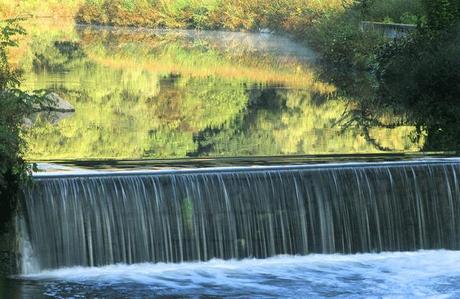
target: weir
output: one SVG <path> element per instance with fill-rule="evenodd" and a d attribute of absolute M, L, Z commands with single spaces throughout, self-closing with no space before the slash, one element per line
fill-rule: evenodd
<path fill-rule="evenodd" d="M 404 37 L 413 32 L 417 29 L 417 26 L 412 24 L 385 23 L 379 22 L 362 21 L 360 24 L 360 29 L 363 31 L 373 31 L 378 32 L 384 36 L 391 38 L 399 38 Z"/>
<path fill-rule="evenodd" d="M 27 263 L 33 260 L 34 267 L 24 267 L 23 273 L 72 266 L 98 266 L 119 263 L 206 261 L 214 258 L 239 259 L 248 257 L 265 258 L 281 254 L 302 255 L 313 253 L 346 253 L 394 251 L 412 251 L 422 249 L 460 249 L 460 160 L 436 159 L 435 160 L 377 163 L 354 163 L 268 167 L 250 167 L 189 170 L 57 175 L 48 174 L 36 176 L 35 183 L 25 191 L 24 216 L 29 244 Z"/>

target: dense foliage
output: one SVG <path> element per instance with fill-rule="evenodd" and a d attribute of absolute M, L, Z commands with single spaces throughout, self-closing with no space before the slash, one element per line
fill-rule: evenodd
<path fill-rule="evenodd" d="M 377 74 L 379 83 L 378 94 L 378 104 L 390 106 L 406 116 L 408 121 L 419 127 L 419 135 L 427 135 L 425 150 L 460 149 L 460 28 L 458 23 L 460 19 L 460 0 L 444 0 L 442 1 L 426 1 L 427 9 L 427 22 L 410 38 L 393 41 L 382 48 L 378 56 L 378 63 Z"/>
<path fill-rule="evenodd" d="M 8 220 L 11 214 L 16 207 L 20 185 L 27 179 L 29 171 L 29 166 L 22 157 L 22 153 L 24 142 L 21 136 L 22 124 L 25 116 L 31 112 L 34 104 L 41 100 L 38 96 L 30 95 L 19 90 L 20 79 L 19 72 L 13 69 L 8 62 L 8 48 L 18 46 L 13 37 L 19 34 L 24 34 L 24 30 L 18 25 L 18 20 L 11 19 L 0 22 L 0 130 L 0 229 L 4 222 Z"/>
<path fill-rule="evenodd" d="M 425 5 L 427 14 L 427 25 L 430 30 L 441 31 L 447 30 L 457 23 L 459 19 L 460 13 L 460 0 L 424 0 Z"/>
<path fill-rule="evenodd" d="M 424 144 L 423 151 L 436 151 L 457 150 L 460 146 L 460 72 L 460 29 L 459 25 L 460 13 L 458 0 L 441 0 L 437 1 L 427 0 L 423 2 L 425 14 L 419 19 L 418 28 L 414 33 L 402 38 L 384 41 L 368 55 L 369 62 L 365 75 L 358 76 L 362 79 L 358 88 L 348 80 L 346 84 L 339 86 L 342 92 L 359 100 L 360 106 L 349 112 L 348 124 L 359 125 L 365 133 L 371 128 L 382 127 L 395 127 L 403 125 L 408 125 L 417 127 L 415 134 L 411 137 L 416 141 L 423 138 Z M 383 119 L 389 112 L 392 116 L 390 121 Z M 339 78 L 343 79 L 344 75 L 338 74 Z"/>
<path fill-rule="evenodd" d="M 421 0 L 361 0 L 359 1 L 351 1 L 344 9 L 333 14 L 323 15 L 314 26 L 305 28 L 304 32 L 296 35 L 309 41 L 322 56 L 325 63 L 337 68 L 369 71 L 373 67 L 378 49 L 387 43 L 389 39 L 378 32 L 361 30 L 360 25 L 361 21 L 396 22 L 418 24 L 425 16 L 425 12 Z"/>
<path fill-rule="evenodd" d="M 312 1 L 308 0 L 257 0 L 253 1 L 239 0 L 156 0 L 150 1 L 144 0 L 140 1 L 126 0 L 87 0 L 77 13 L 77 22 L 110 25 L 180 28 L 215 29 L 240 30 L 254 30 L 265 28 L 293 31 L 311 25 L 323 14 L 343 9 L 343 0 Z"/>

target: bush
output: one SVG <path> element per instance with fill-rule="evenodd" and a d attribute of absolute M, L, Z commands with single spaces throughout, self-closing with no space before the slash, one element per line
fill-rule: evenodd
<path fill-rule="evenodd" d="M 376 51 L 386 40 L 380 34 L 373 32 L 364 32 L 359 29 L 360 18 L 357 15 L 356 10 L 349 13 L 325 18 L 307 32 L 308 39 L 321 55 L 324 61 L 328 64 L 347 69 L 351 68 L 362 70 L 367 70 L 374 61 L 374 55 Z"/>
<path fill-rule="evenodd" d="M 75 18 L 77 22 L 85 24 L 106 24 L 110 21 L 106 14 L 104 6 L 104 0 L 87 0 L 79 9 Z"/>
<path fill-rule="evenodd" d="M 382 106 L 389 106 L 406 118 L 409 124 L 414 125 L 419 128 L 419 137 L 426 134 L 424 150 L 451 150 L 460 148 L 460 26 L 445 31 L 439 32 L 435 35 L 431 32 L 422 31 L 409 39 L 395 41 L 384 46 L 378 56 L 378 70 L 377 74 L 379 83 L 378 94 L 378 100 Z"/>
<path fill-rule="evenodd" d="M 252 1 L 240 0 L 147 0 L 140 1 L 125 0 L 87 0 L 77 13 L 76 19 L 78 23 L 132 26 L 208 29 L 245 30 L 257 30 L 263 28 L 269 28 L 280 31 L 297 32 L 301 31 L 312 24 L 314 19 L 318 18 L 328 11 L 342 9 L 342 0 L 313 1 L 307 0 L 256 0 Z"/>
<path fill-rule="evenodd" d="M 7 51 L 9 47 L 17 46 L 13 36 L 26 33 L 19 25 L 17 19 L 10 19 L 12 20 L 0 21 L 0 104 L 1 108 L 0 113 L 0 230 L 4 223 L 9 220 L 17 205 L 19 188 L 28 178 L 30 170 L 30 166 L 26 163 L 22 157 L 22 152 L 24 148 L 24 141 L 21 136 L 23 119 L 32 112 L 34 105 L 40 104 L 43 97 L 28 94 L 23 92 L 18 89 L 20 81 L 19 72 L 12 69 L 8 62 Z"/>
<path fill-rule="evenodd" d="M 424 6 L 421 0 L 372 0 L 367 2 L 367 6 L 364 7 L 362 14 L 365 19 L 369 21 L 377 21 L 382 22 L 386 20 L 393 22 L 400 23 L 411 23 L 416 24 L 420 16 L 424 15 Z"/>
<path fill-rule="evenodd" d="M 437 1 L 429 0 L 424 0 L 425 7 L 427 12 L 427 27 L 431 30 L 439 31 L 440 30 L 444 30 L 458 23 L 460 16 L 460 0 L 435 0 Z"/>

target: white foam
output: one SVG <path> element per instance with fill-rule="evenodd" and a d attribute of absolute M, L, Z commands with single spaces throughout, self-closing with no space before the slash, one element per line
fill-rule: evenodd
<path fill-rule="evenodd" d="M 37 274 L 25 275 L 21 278 L 31 280 L 62 281 L 80 283 L 127 284 L 131 283 L 175 290 L 176 292 L 190 289 L 207 290 L 214 288 L 218 290 L 233 289 L 248 290 L 248 294 L 283 294 L 291 296 L 320 295 L 326 293 L 365 295 L 394 298 L 421 297 L 443 298 L 460 294 L 460 285 L 457 291 L 457 286 L 460 281 L 460 251 L 421 251 L 419 252 L 343 255 L 280 256 L 263 260 L 251 259 L 236 261 L 213 260 L 208 262 L 173 264 L 155 264 L 115 265 L 93 268 L 85 268 L 79 267 L 45 271 Z"/>

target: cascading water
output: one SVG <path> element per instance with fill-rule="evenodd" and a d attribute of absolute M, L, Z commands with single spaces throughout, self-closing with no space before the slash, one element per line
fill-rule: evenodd
<path fill-rule="evenodd" d="M 97 266 L 121 263 L 204 261 L 214 258 L 235 259 L 250 257 L 265 258 L 281 254 L 300 255 L 311 253 L 347 253 L 393 251 L 410 251 L 420 249 L 460 249 L 460 161 L 378 163 L 233 169 L 217 169 L 188 171 L 50 176 L 38 176 L 35 183 L 25 191 L 25 215 L 30 242 L 39 270 L 75 266 Z"/>

